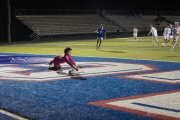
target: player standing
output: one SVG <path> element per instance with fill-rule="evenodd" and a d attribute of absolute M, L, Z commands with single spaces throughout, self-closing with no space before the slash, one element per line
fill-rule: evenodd
<path fill-rule="evenodd" d="M 169 40 L 169 36 L 171 31 L 169 26 L 168 24 L 164 30 L 163 37 L 164 35 L 164 40 L 162 44 L 162 48 L 163 46 L 164 48 Z"/>
<path fill-rule="evenodd" d="M 101 24 L 99 28 L 95 31 L 97 34 L 97 39 L 96 50 L 99 50 L 103 40 L 104 39 L 106 38 L 106 31 L 103 26 L 103 24 Z"/>
<path fill-rule="evenodd" d="M 173 30 L 173 40 L 171 49 L 171 53 L 174 49 L 176 44 L 177 44 L 179 37 L 180 30 L 179 23 L 179 22 L 175 22 L 175 26 Z"/>
<path fill-rule="evenodd" d="M 135 40 L 136 43 L 138 40 L 137 36 L 138 34 L 138 28 L 137 30 L 136 26 L 134 26 L 133 32 L 133 36 Z"/>
<path fill-rule="evenodd" d="M 148 37 L 152 32 L 152 44 L 154 47 L 155 39 L 158 43 L 158 47 L 159 46 L 159 42 L 157 38 L 158 37 L 157 30 L 153 25 L 154 24 L 150 24 L 150 29 L 151 27 L 149 34 L 148 32 Z"/>

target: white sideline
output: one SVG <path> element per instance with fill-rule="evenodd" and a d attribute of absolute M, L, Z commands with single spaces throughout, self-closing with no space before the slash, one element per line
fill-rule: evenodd
<path fill-rule="evenodd" d="M 14 114 L 1 109 L 0 108 L 0 113 L 4 114 L 13 118 L 20 120 L 29 120 L 27 119 L 22 117 Z"/>

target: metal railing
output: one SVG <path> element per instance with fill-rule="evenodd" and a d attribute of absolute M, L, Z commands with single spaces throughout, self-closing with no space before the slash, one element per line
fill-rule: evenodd
<path fill-rule="evenodd" d="M 29 36 L 31 39 L 32 40 L 36 40 L 40 38 L 41 36 L 41 30 L 37 30 L 35 31 Z"/>
<path fill-rule="evenodd" d="M 23 14 L 24 15 L 69 15 L 67 14 L 71 15 L 75 14 L 74 15 L 80 14 L 84 15 L 82 14 L 97 14 L 97 10 L 84 10 L 78 9 L 80 10 L 76 9 L 78 10 L 70 9 L 55 9 L 51 10 L 47 9 L 16 9 L 15 11 L 15 15 L 19 15 L 19 13 Z"/>

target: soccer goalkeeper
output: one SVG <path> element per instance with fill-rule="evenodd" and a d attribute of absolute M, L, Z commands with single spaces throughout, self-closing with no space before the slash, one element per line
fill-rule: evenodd
<path fill-rule="evenodd" d="M 60 56 L 55 56 L 53 60 L 52 60 L 47 64 L 51 65 L 49 67 L 50 70 L 56 70 L 61 69 L 61 65 L 59 64 L 62 64 L 66 62 L 67 63 L 74 69 L 75 69 L 77 72 L 79 68 L 73 60 L 71 56 L 71 51 L 72 49 L 68 47 L 64 49 L 64 54 L 63 54 Z"/>

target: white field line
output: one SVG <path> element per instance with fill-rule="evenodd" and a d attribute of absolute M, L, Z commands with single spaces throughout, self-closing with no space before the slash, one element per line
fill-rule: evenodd
<path fill-rule="evenodd" d="M 1 109 L 0 108 L 0 113 L 4 114 L 13 118 L 20 120 L 29 120 L 27 119 L 22 117 L 14 114 Z"/>

